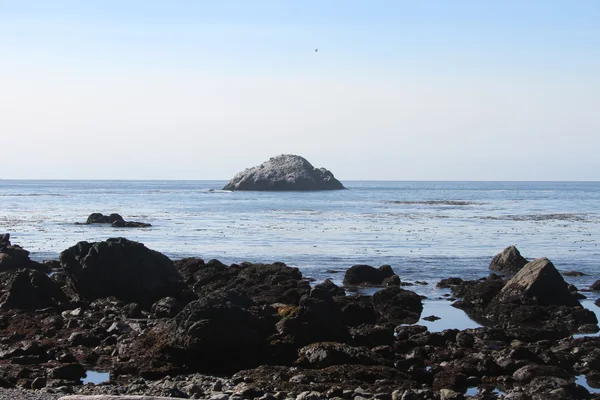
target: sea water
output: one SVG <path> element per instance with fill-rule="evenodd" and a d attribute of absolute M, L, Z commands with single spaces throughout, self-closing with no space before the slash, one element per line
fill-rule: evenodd
<path fill-rule="evenodd" d="M 349 190 L 310 192 L 230 192 L 220 190 L 226 181 L 60 181 L 0 180 L 0 232 L 10 232 L 12 242 L 30 251 L 33 260 L 56 259 L 61 251 L 81 241 L 97 241 L 112 237 L 124 237 L 137 241 L 174 259 L 186 257 L 216 258 L 225 263 L 282 261 L 318 281 L 328 278 L 340 283 L 347 268 L 355 264 L 390 265 L 403 281 L 424 281 L 430 284 L 412 287 L 418 292 L 433 298 L 440 295 L 434 284 L 442 278 L 456 276 L 470 279 L 486 276 L 491 258 L 509 245 L 516 245 L 525 258 L 548 257 L 560 271 L 577 270 L 587 275 L 565 278 L 580 288 L 586 288 L 600 277 L 600 182 L 343 182 Z M 113 228 L 108 225 L 75 225 L 94 212 L 121 214 L 125 219 L 152 223 L 150 228 Z"/>

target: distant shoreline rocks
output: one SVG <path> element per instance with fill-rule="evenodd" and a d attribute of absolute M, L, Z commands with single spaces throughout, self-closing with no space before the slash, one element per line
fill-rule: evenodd
<path fill-rule="evenodd" d="M 316 168 L 304 158 L 297 155 L 283 154 L 272 158 L 258 166 L 247 169 L 235 175 L 222 190 L 243 191 L 309 191 L 332 190 L 341 190 L 345 188 L 341 182 L 334 177 L 333 173 L 324 168 Z"/>
<path fill-rule="evenodd" d="M 125 221 L 122 216 L 116 213 L 113 213 L 109 215 L 104 215 L 101 213 L 91 213 L 88 217 L 85 223 L 75 223 L 78 225 L 103 224 L 109 224 L 113 227 L 142 228 L 147 227 L 151 227 L 152 225 L 148 223 L 133 221 Z"/>

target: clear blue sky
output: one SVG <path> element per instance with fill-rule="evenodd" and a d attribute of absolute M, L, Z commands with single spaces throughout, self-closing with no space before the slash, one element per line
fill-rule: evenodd
<path fill-rule="evenodd" d="M 327 166 L 341 179 L 432 180 L 600 180 L 600 165 L 600 71 L 600 1 L 329 1 L 325 0 L 153 1 L 0 1 L 0 130 L 4 148 L 19 149 L 3 153 L 3 177 L 11 178 L 227 179 L 244 167 L 253 166 L 276 154 L 291 153 L 303 155 L 316 166 Z"/>

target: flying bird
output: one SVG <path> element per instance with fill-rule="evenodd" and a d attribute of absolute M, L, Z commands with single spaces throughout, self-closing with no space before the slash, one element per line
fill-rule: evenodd
<path fill-rule="evenodd" d="M 317 48 L 313 51 L 318 52 L 318 48 Z"/>

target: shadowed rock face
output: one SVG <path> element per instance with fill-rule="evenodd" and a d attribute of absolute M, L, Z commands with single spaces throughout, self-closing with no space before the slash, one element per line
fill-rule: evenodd
<path fill-rule="evenodd" d="M 185 286 L 181 281 L 180 277 L 171 260 L 161 253 L 148 249 L 142 244 L 122 238 L 115 238 L 100 242 L 92 243 L 80 242 L 60 254 L 60 261 L 76 292 L 88 300 L 114 296 L 121 300 L 136 302 L 142 304 L 150 304 L 166 296 L 180 297 L 184 291 Z"/>
<path fill-rule="evenodd" d="M 65 294 L 61 291 L 60 287 L 45 274 L 39 271 L 30 269 L 15 269 L 0 273 L 0 309 L 18 309 L 33 310 L 56 306 L 62 304 L 68 304 L 68 300 Z"/>
<path fill-rule="evenodd" d="M 14 269 L 25 268 L 44 270 L 44 266 L 29 259 L 29 251 L 23 249 L 17 245 L 12 245 L 10 241 L 10 234 L 8 233 L 0 235 L 0 272 Z"/>
<path fill-rule="evenodd" d="M 300 191 L 323 190 L 337 190 L 344 189 L 344 186 L 335 178 L 331 172 L 324 168 L 314 168 L 305 158 L 295 155 L 282 155 L 272 158 L 258 166 L 244 170 L 236 175 L 223 189 L 228 190 L 269 191 Z"/>
<path fill-rule="evenodd" d="M 378 268 L 367 265 L 354 265 L 346 271 L 343 281 L 344 285 L 382 285 L 386 279 L 395 276 L 395 275 L 392 269 L 389 265 L 384 265 Z"/>

